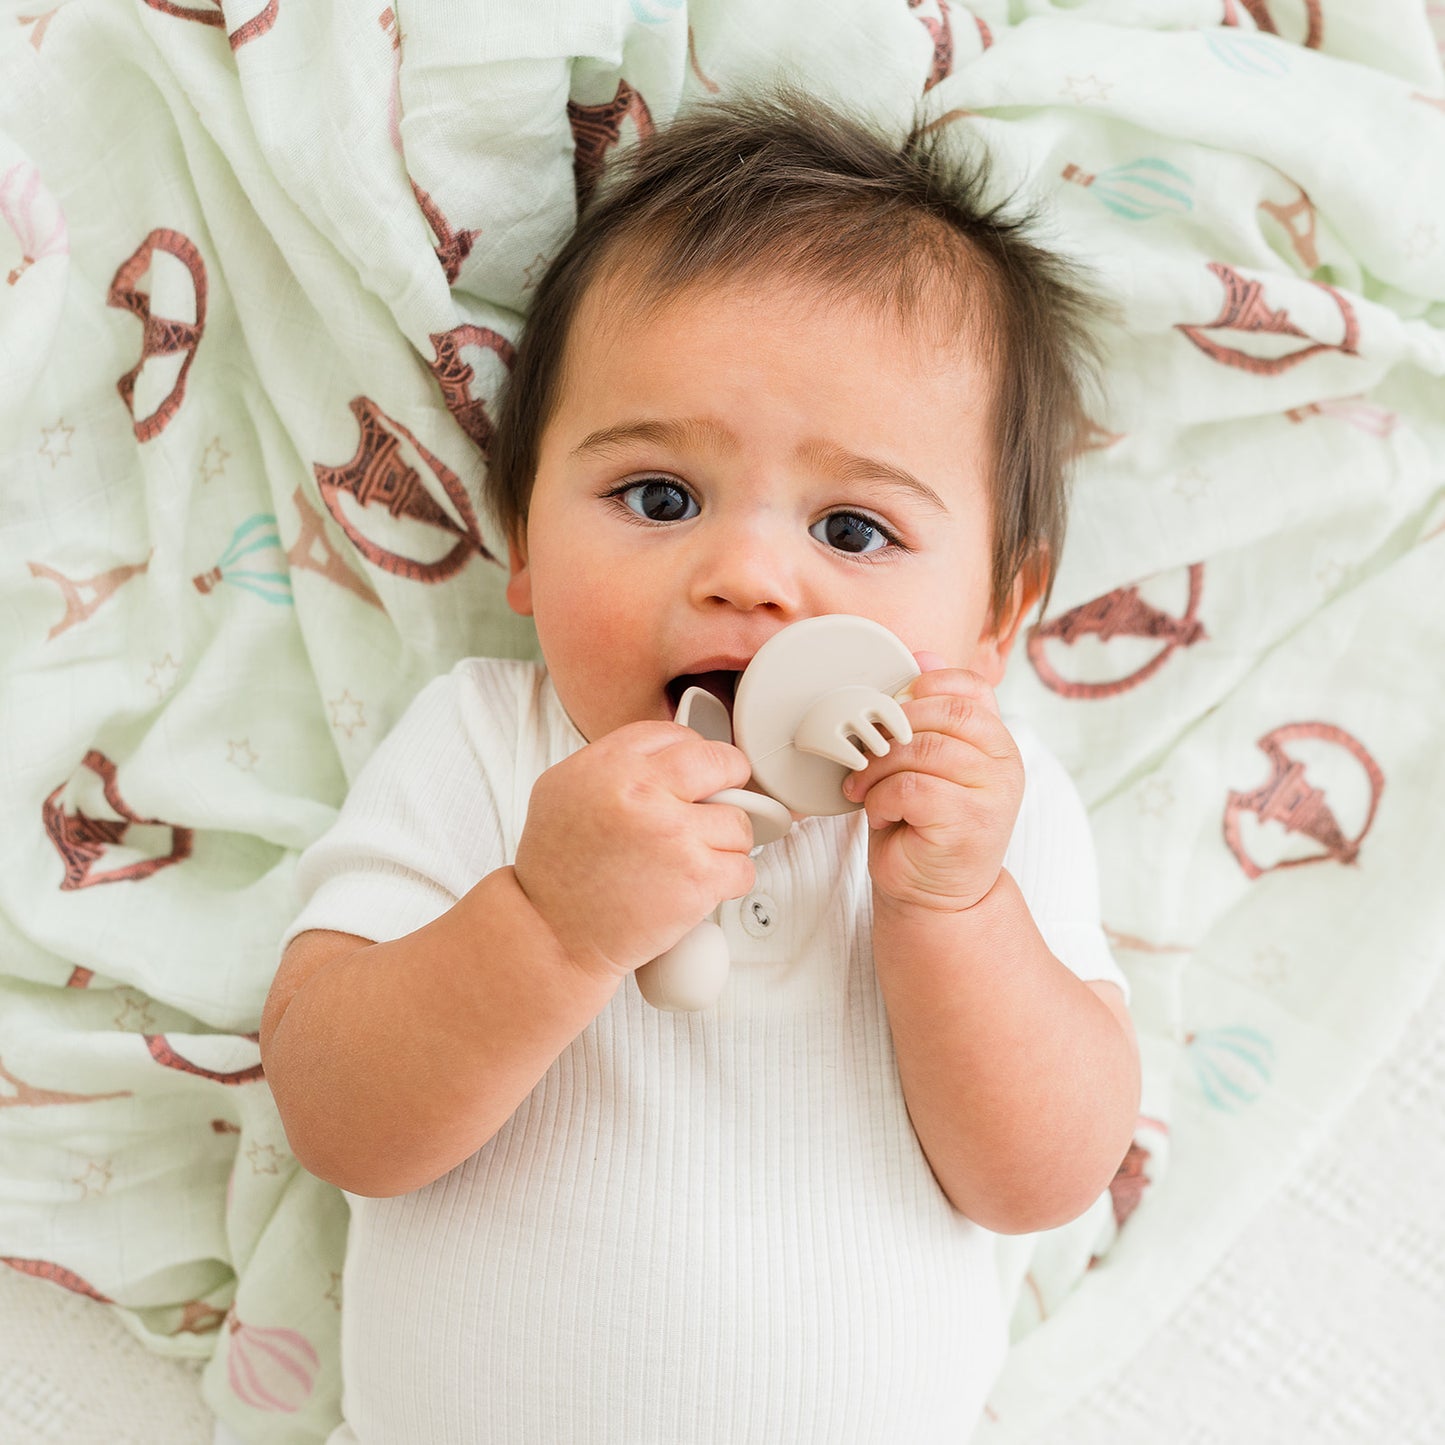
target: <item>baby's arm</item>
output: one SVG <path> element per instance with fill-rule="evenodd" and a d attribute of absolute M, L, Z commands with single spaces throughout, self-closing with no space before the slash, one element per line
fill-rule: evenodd
<path fill-rule="evenodd" d="M 868 807 L 874 904 L 874 954 L 910 1118 L 936 1177 L 955 1208 L 989 1229 L 1009 1234 L 1048 1228 L 1078 1216 L 1106 1188 L 1128 1148 L 1137 1115 L 1140 1071 L 1133 1029 L 1117 985 L 1084 982 L 1051 954 L 1014 879 L 1001 866 L 1023 792 L 1023 764 L 984 681 L 967 672 L 935 671 L 920 676 L 905 707 L 915 732 L 913 742 L 872 763 L 855 778 Z"/>
<path fill-rule="evenodd" d="M 1004 870 L 987 897 L 961 914 L 926 913 L 882 904 L 875 913 L 875 957 L 910 1117 L 938 1182 L 958 1211 L 997 1233 L 1018 1233 L 1050 1228 L 1076 1218 L 1107 1187 L 1127 1151 L 1137 1116 L 1139 1093 L 1138 1057 L 1131 1023 L 1117 985 L 1081 981 L 1049 952 L 1012 877 Z"/>
<path fill-rule="evenodd" d="M 607 1003 L 618 983 L 573 966 L 522 892 L 510 867 L 492 872 L 436 921 L 395 941 L 375 943 L 346 934 L 316 931 L 300 934 L 287 949 L 266 1004 L 261 1027 L 262 1059 L 292 1150 L 310 1172 L 353 1193 L 381 1197 L 409 1192 L 441 1176 L 493 1136 L 558 1055 Z"/>
<path fill-rule="evenodd" d="M 493 870 L 435 921 L 397 940 L 379 943 L 343 933 L 304 932 L 288 948 L 262 1014 L 262 1060 L 293 1150 L 307 1170 L 354 1193 L 382 1197 L 419 1189 L 464 1161 L 498 1131 L 559 1055 L 606 1005 L 628 973 L 671 945 L 726 897 L 741 896 L 752 884 L 751 828 L 741 810 L 695 801 L 746 780 L 748 765 L 740 752 L 671 723 L 642 723 L 619 729 L 544 773 L 535 786 L 515 865 Z"/>

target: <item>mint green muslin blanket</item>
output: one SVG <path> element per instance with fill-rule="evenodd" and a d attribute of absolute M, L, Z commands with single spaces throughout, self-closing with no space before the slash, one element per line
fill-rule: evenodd
<path fill-rule="evenodd" d="M 300 850 L 326 827 L 353 775 L 421 684 L 467 653 L 530 655 L 534 638 L 503 606 L 499 542 L 478 510 L 489 414 L 538 275 L 608 158 L 694 100 L 785 77 L 901 128 L 920 104 L 955 144 L 993 150 L 996 187 L 1042 206 L 1051 242 L 1093 268 L 1119 307 L 1058 587 L 1003 690 L 1075 771 L 1098 833 L 1106 923 L 1131 981 L 1147 1079 L 1135 1145 L 1108 1198 L 1076 1225 L 1002 1248 L 1018 1340 L 982 1434 L 1016 1442 L 1130 1358 L 1357 1092 L 1441 967 L 1445 618 L 1445 84 L 1425 3 L 1333 0 L 857 0 L 319 5 L 296 0 L 33 0 L 0 17 L 0 1259 L 112 1308 L 157 1351 L 208 1357 L 207 1398 L 241 1437 L 281 1445 L 320 1441 L 339 1417 L 338 1334 L 345 1198 L 296 1167 L 260 1072 L 256 1034 Z"/>

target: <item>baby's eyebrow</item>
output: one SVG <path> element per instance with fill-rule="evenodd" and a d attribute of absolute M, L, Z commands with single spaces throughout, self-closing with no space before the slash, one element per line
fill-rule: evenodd
<path fill-rule="evenodd" d="M 608 451 L 634 443 L 666 447 L 676 450 L 702 450 L 727 451 L 736 449 L 738 438 L 727 428 L 710 418 L 685 418 L 681 419 L 641 419 L 622 422 L 590 433 L 573 449 L 573 455 Z"/>
<path fill-rule="evenodd" d="M 830 441 L 816 441 L 803 444 L 797 451 L 801 459 L 845 482 L 878 484 L 912 494 L 916 499 L 945 516 L 949 510 L 940 496 L 928 485 L 904 469 L 888 462 L 851 452 Z"/>

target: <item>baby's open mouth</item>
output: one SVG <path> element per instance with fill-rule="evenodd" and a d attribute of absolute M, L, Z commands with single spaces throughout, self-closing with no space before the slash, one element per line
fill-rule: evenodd
<path fill-rule="evenodd" d="M 668 682 L 665 688 L 672 716 L 676 716 L 678 705 L 685 691 L 690 687 L 700 687 L 722 702 L 730 715 L 740 671 L 719 670 L 677 675 Z"/>

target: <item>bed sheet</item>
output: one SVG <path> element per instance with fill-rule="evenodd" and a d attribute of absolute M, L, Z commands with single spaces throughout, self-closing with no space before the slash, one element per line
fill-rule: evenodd
<path fill-rule="evenodd" d="M 1131 980 L 1147 1075 L 1136 1141 L 1108 1197 L 1079 1224 L 1004 1251 L 1018 1338 L 984 1435 L 1029 1440 L 1143 1346 L 1322 1138 L 1439 975 L 1445 910 L 1438 888 L 1445 782 L 1435 761 L 1445 636 L 1445 87 L 1426 5 L 1315 0 L 984 0 L 624 1 L 602 4 L 303 6 L 290 1 L 75 0 L 0 11 L 0 638 L 0 810 L 0 1260 L 104 1309 L 155 1352 L 203 1362 L 206 1399 L 243 1437 L 296 1445 L 321 1439 L 336 1416 L 343 1199 L 295 1167 L 261 1076 L 255 1033 L 300 849 L 327 825 L 348 781 L 421 683 L 471 651 L 527 655 L 533 639 L 501 604 L 500 545 L 476 507 L 494 397 L 538 271 L 612 155 L 689 102 L 786 75 L 898 128 L 920 107 L 949 145 L 990 147 L 996 188 L 1040 205 L 1051 241 L 1092 269 L 1119 305 L 1054 601 L 1004 688 L 1076 773 L 1099 839 L 1106 921 Z"/>

